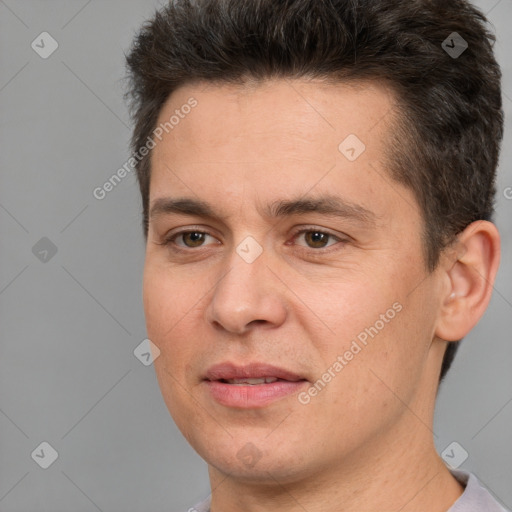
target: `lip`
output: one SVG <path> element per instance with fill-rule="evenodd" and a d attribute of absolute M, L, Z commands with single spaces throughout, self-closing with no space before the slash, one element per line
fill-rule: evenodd
<path fill-rule="evenodd" d="M 204 378 L 210 381 L 217 381 L 223 379 L 252 378 L 273 377 L 292 382 L 303 380 L 305 378 L 292 372 L 269 364 L 256 362 L 250 363 L 242 366 L 238 366 L 229 362 L 224 362 L 214 365 L 208 369 Z"/>
<path fill-rule="evenodd" d="M 263 363 L 252 363 L 242 366 L 238 366 L 232 363 L 226 362 L 212 366 L 207 372 L 203 382 L 212 398 L 220 404 L 227 407 L 243 409 L 265 407 L 271 403 L 297 392 L 308 383 L 306 379 L 288 370 Z M 281 380 L 270 383 L 249 385 L 239 384 L 230 384 L 221 380 L 247 378 L 261 378 L 263 377 L 273 377 Z"/>

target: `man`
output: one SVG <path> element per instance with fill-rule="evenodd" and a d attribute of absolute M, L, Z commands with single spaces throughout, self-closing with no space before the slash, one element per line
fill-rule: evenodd
<path fill-rule="evenodd" d="M 142 196 L 147 249 L 144 276 L 144 303 L 148 334 L 156 352 L 155 367 L 164 400 L 180 431 L 208 465 L 212 495 L 194 509 L 215 512 L 256 511 L 360 512 L 365 511 L 504 511 L 473 475 L 450 470 L 436 452 L 432 430 L 435 396 L 461 339 L 475 326 L 488 305 L 499 263 L 500 237 L 492 221 L 495 174 L 503 128 L 499 68 L 492 53 L 492 37 L 486 30 L 483 16 L 466 1 L 414 0 L 393 1 L 331 0 L 174 0 L 140 31 L 127 58 L 135 129 L 132 142 Z"/>

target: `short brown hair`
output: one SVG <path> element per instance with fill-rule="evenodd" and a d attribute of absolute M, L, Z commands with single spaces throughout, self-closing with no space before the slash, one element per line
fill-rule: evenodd
<path fill-rule="evenodd" d="M 127 56 L 129 88 L 127 95 L 135 125 L 131 144 L 133 152 L 142 147 L 155 128 L 162 106 L 175 89 L 185 84 L 199 81 L 242 84 L 248 79 L 315 77 L 331 81 L 380 80 L 390 85 L 396 93 L 401 117 L 389 157 L 391 177 L 412 189 L 423 212 L 425 263 L 430 272 L 436 268 L 441 251 L 468 225 L 477 220 L 491 220 L 494 212 L 495 178 L 503 132 L 503 117 L 501 93 L 501 72 L 493 54 L 494 36 L 486 29 L 486 16 L 465 0 L 273 0 L 172 0 L 140 29 Z M 144 234 L 148 229 L 150 154 L 135 164 L 142 197 Z M 440 380 L 448 371 L 459 343 L 449 343 L 443 361 Z"/>

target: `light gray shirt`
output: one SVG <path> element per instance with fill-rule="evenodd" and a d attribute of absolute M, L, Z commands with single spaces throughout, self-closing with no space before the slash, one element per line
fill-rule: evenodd
<path fill-rule="evenodd" d="M 502 506 L 478 480 L 473 474 L 457 470 L 450 471 L 456 479 L 465 487 L 465 491 L 447 512 L 511 512 Z"/>
<path fill-rule="evenodd" d="M 498 503 L 494 497 L 489 492 L 478 480 L 473 474 L 458 470 L 454 470 L 450 472 L 461 484 L 465 489 L 463 493 L 451 507 L 447 512 L 511 512 Z M 211 495 L 203 501 L 190 508 L 187 512 L 210 512 Z"/>

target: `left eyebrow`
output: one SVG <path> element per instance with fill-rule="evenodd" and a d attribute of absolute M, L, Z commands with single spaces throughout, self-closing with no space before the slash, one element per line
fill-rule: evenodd
<path fill-rule="evenodd" d="M 264 212 L 266 216 L 273 218 L 280 218 L 295 215 L 302 215 L 310 213 L 317 213 L 323 215 L 355 220 L 363 224 L 376 225 L 377 216 L 374 212 L 360 205 L 346 201 L 339 197 L 330 195 L 314 198 L 305 197 L 289 200 L 283 200 L 277 201 L 268 205 Z"/>
<path fill-rule="evenodd" d="M 313 213 L 357 221 L 361 223 L 373 226 L 376 224 L 377 216 L 374 212 L 360 205 L 346 201 L 336 196 L 329 195 L 320 197 L 304 197 L 288 200 L 279 200 L 267 205 L 263 212 L 266 217 L 273 219 Z M 203 217 L 219 221 L 222 217 L 210 203 L 192 198 L 182 197 L 184 198 L 160 198 L 155 201 L 150 210 L 150 219 L 163 215 L 178 214 Z"/>

